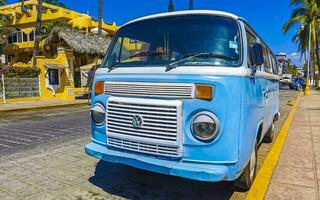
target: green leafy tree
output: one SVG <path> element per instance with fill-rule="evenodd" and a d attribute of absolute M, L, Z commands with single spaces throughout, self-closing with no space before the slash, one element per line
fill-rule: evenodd
<path fill-rule="evenodd" d="M 0 15 L 0 53 L 3 53 L 3 49 L 7 44 L 7 39 L 10 33 L 11 33 L 15 30 L 13 28 L 8 26 L 7 23 L 9 19 L 8 16 L 4 15 Z M 7 2 L 4 0 L 0 0 L 0 6 L 7 5 Z"/>
<path fill-rule="evenodd" d="M 298 71 L 296 66 L 292 65 L 291 65 L 287 67 L 286 72 L 288 74 L 292 74 L 293 77 L 297 77 L 298 75 Z"/>

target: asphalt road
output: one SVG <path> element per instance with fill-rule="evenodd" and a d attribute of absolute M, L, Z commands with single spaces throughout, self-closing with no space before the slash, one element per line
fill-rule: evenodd
<path fill-rule="evenodd" d="M 3 176 L 0 172 L 0 199 L 29 199 L 116 199 L 120 198 L 137 199 L 241 199 L 245 198 L 245 193 L 235 191 L 232 183 L 227 182 L 217 183 L 208 183 L 195 181 L 153 173 L 117 164 L 106 163 L 87 156 L 83 151 L 84 145 L 89 142 L 90 136 L 88 105 L 79 107 L 7 113 L 4 115 L 0 114 L 0 171 L 7 171 Z M 276 126 L 277 133 L 291 108 L 286 102 L 295 98 L 299 93 L 287 90 L 281 90 L 281 117 Z M 260 167 L 272 144 L 262 144 L 259 149 L 258 160 L 258 169 Z"/>
<path fill-rule="evenodd" d="M 83 105 L 81 106 L 63 108 L 54 108 L 30 111 L 21 111 L 0 113 L 0 156 L 23 150 L 37 147 L 39 145 L 45 145 L 49 142 L 59 142 L 63 140 L 66 140 L 77 137 L 84 137 L 88 136 L 90 131 L 89 120 L 89 105 Z"/>

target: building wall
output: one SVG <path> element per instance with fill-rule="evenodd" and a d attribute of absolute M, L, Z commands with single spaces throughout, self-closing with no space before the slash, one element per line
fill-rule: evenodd
<path fill-rule="evenodd" d="M 41 96 L 41 100 L 75 100 L 74 88 L 74 84 L 73 79 L 71 72 L 71 67 L 73 67 L 69 65 L 68 60 L 74 60 L 73 53 L 71 52 L 60 50 L 56 59 L 45 59 L 47 58 L 41 56 L 37 57 L 37 66 L 39 67 L 40 71 L 40 76 Z M 59 72 L 60 80 L 60 87 L 56 89 L 58 90 L 53 91 L 48 87 L 47 80 L 47 76 L 48 68 L 44 65 L 47 64 L 52 64 L 61 65 L 65 66 L 65 69 L 60 69 L 61 71 Z"/>
<path fill-rule="evenodd" d="M 37 12 L 36 11 L 37 0 L 31 0 L 25 2 L 25 7 L 28 8 L 26 12 L 21 11 L 21 3 L 17 3 L 4 6 L 0 6 L 0 14 L 3 14 L 9 16 L 11 20 L 9 22 L 8 26 L 12 26 L 18 30 L 17 37 L 18 42 L 5 48 L 5 53 L 11 57 L 11 64 L 15 64 L 20 61 L 24 63 L 30 62 L 25 59 L 21 59 L 17 53 L 21 52 L 25 54 L 31 55 L 34 47 L 34 38 L 32 38 L 33 33 L 36 23 Z M 88 32 L 98 27 L 98 22 L 92 19 L 92 17 L 85 14 L 80 13 L 67 9 L 45 3 L 43 3 L 43 8 L 45 11 L 42 15 L 42 24 L 48 23 L 52 21 L 59 20 L 65 21 L 71 24 L 76 27 Z M 112 36 L 117 31 L 117 27 L 115 23 L 111 24 L 107 24 L 103 22 L 102 29 L 108 34 Z M 39 46 L 42 47 L 42 42 Z"/>

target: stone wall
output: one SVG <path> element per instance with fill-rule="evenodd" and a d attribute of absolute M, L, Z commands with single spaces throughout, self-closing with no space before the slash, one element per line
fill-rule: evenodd
<path fill-rule="evenodd" d="M 6 78 L 4 79 L 5 85 L 5 95 L 7 99 L 14 98 L 34 97 L 38 97 L 40 95 L 39 92 L 39 79 L 37 78 Z M 2 87 L 2 83 L 1 82 L 0 90 L 0 97 L 2 94 L 3 89 Z"/>

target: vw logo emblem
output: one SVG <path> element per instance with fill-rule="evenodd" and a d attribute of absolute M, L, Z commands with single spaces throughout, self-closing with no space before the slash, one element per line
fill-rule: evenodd
<path fill-rule="evenodd" d="M 143 123 L 143 118 L 142 117 L 138 115 L 134 115 L 132 118 L 132 123 L 133 127 L 138 128 L 142 127 Z"/>

